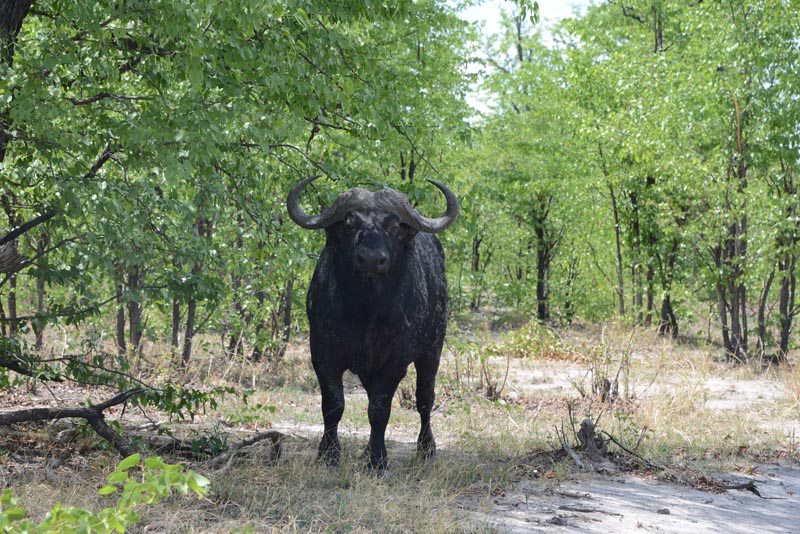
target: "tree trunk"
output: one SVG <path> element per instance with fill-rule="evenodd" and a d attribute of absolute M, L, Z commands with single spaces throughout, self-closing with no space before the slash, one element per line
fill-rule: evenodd
<path fill-rule="evenodd" d="M 285 348 L 287 346 L 291 336 L 292 310 L 294 287 L 294 277 L 290 276 L 286 282 L 284 294 L 283 315 L 283 338 L 282 340 Z"/>
<path fill-rule="evenodd" d="M 539 255 L 537 262 L 537 287 L 536 291 L 537 295 L 537 318 L 540 323 L 547 323 L 550 319 L 549 296 L 549 275 L 550 271 L 549 260 L 545 255 Z"/>
<path fill-rule="evenodd" d="M 670 249 L 667 257 L 666 266 L 660 255 L 656 253 L 656 259 L 661 273 L 663 296 L 657 331 L 659 335 L 663 336 L 670 332 L 674 340 L 678 338 L 678 322 L 671 299 L 671 292 L 673 281 L 673 273 L 679 246 L 679 238 L 673 237 Z"/>
<path fill-rule="evenodd" d="M 235 316 L 239 319 L 239 328 L 230 328 L 230 335 L 228 345 L 228 354 L 230 358 L 236 355 L 241 355 L 243 349 L 242 342 L 243 335 L 247 327 L 247 319 L 244 307 L 241 301 L 240 291 L 242 283 L 242 278 L 235 272 L 231 272 L 231 290 L 233 297 L 233 301 L 232 305 Z M 244 255 L 244 241 L 242 231 L 244 228 L 244 220 L 240 210 L 237 214 L 237 221 L 239 230 L 236 235 L 235 246 L 236 250 Z"/>
<path fill-rule="evenodd" d="M 787 359 L 789 347 L 789 341 L 792 331 L 793 320 L 796 313 L 795 305 L 796 297 L 796 274 L 795 270 L 797 261 L 797 255 L 787 252 L 779 265 L 781 280 L 779 298 L 779 353 L 778 355 L 779 361 L 785 363 Z"/>
<path fill-rule="evenodd" d="M 635 320 L 638 325 L 643 324 L 643 295 L 641 253 L 641 234 L 639 202 L 638 196 L 636 192 L 629 192 L 629 198 L 631 209 L 631 224 L 630 228 L 631 236 L 631 298 L 632 310 L 636 315 Z"/>
<path fill-rule="evenodd" d="M 36 318 L 32 323 L 35 335 L 35 350 L 39 351 L 43 348 L 44 332 L 46 323 L 42 318 L 45 311 L 45 282 L 43 277 L 40 273 L 36 279 Z"/>
<path fill-rule="evenodd" d="M 565 288 L 564 317 L 567 324 L 571 325 L 574 319 L 576 312 L 575 306 L 572 298 L 573 294 L 575 281 L 577 278 L 577 266 L 578 258 L 573 255 L 568 267 Z"/>
<path fill-rule="evenodd" d="M 740 206 L 728 199 L 725 206 L 733 221 L 728 228 L 727 242 L 723 250 L 727 253 L 724 258 L 724 272 L 728 273 L 725 287 L 730 303 L 730 345 L 726 346 L 728 358 L 743 362 L 748 360 L 748 327 L 747 294 L 744 276 L 746 271 L 748 247 L 747 242 L 748 221 L 746 211 L 747 206 L 745 192 L 748 186 L 745 158 L 744 129 L 746 121 L 746 115 L 742 113 L 739 103 L 732 89 L 731 94 L 734 107 L 734 121 L 735 145 L 731 158 L 729 178 L 732 182 L 732 189 L 742 201 Z"/>
<path fill-rule="evenodd" d="M 646 300 L 644 311 L 644 318 L 643 325 L 649 327 L 652 323 L 652 317 L 655 310 L 653 284 L 654 286 L 655 271 L 653 265 L 649 264 L 645 273 L 645 287 L 644 289 Z"/>
<path fill-rule="evenodd" d="M 31 7 L 33 0 L 3 0 L 0 4 L 0 45 L 3 62 L 9 67 L 13 66 L 14 47 L 23 22 Z M 4 162 L 8 144 L 11 138 L 8 132 L 12 130 L 11 123 L 8 113 L 5 109 L 0 112 L 0 124 L 5 125 L 0 130 L 0 163 Z"/>
<path fill-rule="evenodd" d="M 769 274 L 766 282 L 760 293 L 759 297 L 757 315 L 757 326 L 758 348 L 759 357 L 763 359 L 767 354 L 767 349 L 769 342 L 768 338 L 769 332 L 767 322 L 767 315 L 766 310 L 771 286 L 774 279 L 775 272 L 774 268 Z"/>
<path fill-rule="evenodd" d="M 180 302 L 177 297 L 172 297 L 171 322 L 171 349 L 173 361 L 174 362 L 179 351 L 180 343 L 181 315 L 181 307 Z"/>
<path fill-rule="evenodd" d="M 141 268 L 135 267 L 128 272 L 128 279 L 129 299 L 127 303 L 128 312 L 130 348 L 133 354 L 140 352 L 140 345 L 142 334 L 142 328 L 143 308 L 141 300 L 141 292 L 143 284 L 143 272 Z"/>
<path fill-rule="evenodd" d="M 662 301 L 659 324 L 657 331 L 659 335 L 663 336 L 670 332 L 672 339 L 677 339 L 678 335 L 678 322 L 671 301 L 671 297 L 669 293 L 666 293 Z"/>
<path fill-rule="evenodd" d="M 241 354 L 243 349 L 242 339 L 247 323 L 244 307 L 241 302 L 239 292 L 241 285 L 241 278 L 235 274 L 231 274 L 231 288 L 233 296 L 233 301 L 232 306 L 234 314 L 239 320 L 239 328 L 230 328 L 229 338 L 227 351 L 230 358 Z"/>
<path fill-rule="evenodd" d="M 17 282 L 17 278 L 16 274 L 12 274 L 9 279 L 8 302 L 7 300 L 8 309 L 7 313 L 9 326 L 9 337 L 13 339 L 17 337 L 18 328 L 17 321 L 17 300 L 16 296 Z"/>
<path fill-rule="evenodd" d="M 619 302 L 619 313 L 620 317 L 624 317 L 625 313 L 625 299 L 624 276 L 624 270 L 621 245 L 621 229 L 619 213 L 615 192 L 612 185 L 609 182 L 608 186 L 612 207 L 614 224 L 616 255 L 616 266 L 618 286 L 617 291 Z"/>
<path fill-rule="evenodd" d="M 478 281 L 480 269 L 480 246 L 482 242 L 482 237 L 475 235 L 472 240 L 471 270 L 475 275 L 475 279 Z M 473 294 L 469 306 L 471 310 L 479 310 L 481 303 L 482 284 L 478 284 L 478 287 L 473 287 Z"/>
<path fill-rule="evenodd" d="M 37 273 L 35 282 L 36 288 L 36 318 L 32 324 L 35 334 L 35 350 L 40 351 L 43 346 L 43 340 L 46 323 L 43 317 L 45 310 L 45 297 L 46 293 L 45 278 L 40 264 L 39 272 Z M 41 262 L 46 250 L 50 243 L 50 233 L 44 232 L 37 241 L 37 251 L 36 255 L 40 262 Z"/>
<path fill-rule="evenodd" d="M 263 336 L 263 332 L 267 329 L 266 320 L 259 320 L 256 326 L 255 333 L 255 340 L 252 353 L 251 354 L 251 361 L 256 362 L 260 362 L 264 356 L 264 349 L 265 345 L 262 340 Z M 255 295 L 259 304 L 258 308 L 263 309 L 264 302 L 266 298 L 266 293 L 262 290 L 258 290 Z"/>
<path fill-rule="evenodd" d="M 195 326 L 197 306 L 197 301 L 194 296 L 189 299 L 187 306 L 186 320 L 185 324 L 184 339 L 181 358 L 181 363 L 184 368 L 188 367 L 188 363 L 191 358 L 193 345 L 193 338 L 195 331 Z"/>
<path fill-rule="evenodd" d="M 654 53 L 659 53 L 664 51 L 663 43 L 663 20 L 657 5 L 654 3 L 652 6 L 654 41 L 654 47 L 653 49 Z"/>
<path fill-rule="evenodd" d="M 196 332 L 196 327 L 195 327 L 198 302 L 196 297 L 193 293 L 190 297 L 187 303 L 187 308 L 182 351 L 181 358 L 181 365 L 186 368 L 191 357 L 193 346 L 193 338 Z M 195 236 L 202 239 L 211 235 L 212 229 L 212 222 L 208 219 L 199 215 L 195 225 Z M 201 274 L 204 267 L 202 261 L 196 260 L 191 272 L 193 279 Z"/>
<path fill-rule="evenodd" d="M 118 354 L 122 357 L 126 355 L 127 351 L 127 347 L 125 335 L 126 316 L 125 307 L 123 300 L 123 283 L 120 274 L 120 278 L 117 283 L 116 288 L 116 302 L 117 306 L 116 317 L 116 341 Z"/>
<path fill-rule="evenodd" d="M 537 224 L 536 232 L 537 240 L 537 278 L 536 285 L 537 307 L 537 318 L 540 323 L 547 323 L 550 319 L 549 293 L 550 283 L 550 268 L 552 253 L 552 244 L 543 224 Z"/>

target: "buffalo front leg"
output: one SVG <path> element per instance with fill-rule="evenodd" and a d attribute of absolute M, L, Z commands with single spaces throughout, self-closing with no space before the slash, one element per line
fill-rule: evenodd
<path fill-rule="evenodd" d="M 414 362 L 417 373 L 416 388 L 416 407 L 420 417 L 421 426 L 417 442 L 417 454 L 423 458 L 430 458 L 435 455 L 436 447 L 431 425 L 431 413 L 435 398 L 435 381 L 439 362 L 437 357 Z"/>
<path fill-rule="evenodd" d="M 345 402 L 343 388 L 342 373 L 327 372 L 323 369 L 319 369 L 315 366 L 320 386 L 322 398 L 321 407 L 324 424 L 324 431 L 319 445 L 318 460 L 332 466 L 338 465 L 341 452 L 341 446 L 338 436 L 338 425 L 344 413 Z"/>
<path fill-rule="evenodd" d="M 371 384 L 367 390 L 369 402 L 368 415 L 370 424 L 369 453 L 368 470 L 381 474 L 387 472 L 387 452 L 385 444 L 385 433 L 391 413 L 391 403 L 396 390 L 403 376 L 378 381 L 378 383 Z"/>

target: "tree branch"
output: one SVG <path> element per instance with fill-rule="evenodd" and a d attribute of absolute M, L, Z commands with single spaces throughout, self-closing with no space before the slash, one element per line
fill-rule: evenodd
<path fill-rule="evenodd" d="M 44 213 L 36 217 L 30 221 L 19 226 L 10 231 L 4 236 L 0 238 L 0 246 L 4 245 L 7 243 L 11 242 L 21 235 L 33 228 L 48 221 L 54 217 L 59 213 L 59 209 L 51 208 Z"/>
<path fill-rule="evenodd" d="M 107 92 L 101 92 L 94 96 L 82 99 L 69 98 L 69 101 L 76 106 L 86 105 L 105 99 L 111 99 L 122 102 L 141 101 L 151 100 L 151 97 L 128 96 L 122 95 L 117 95 Z"/>
<path fill-rule="evenodd" d="M 8 426 L 16 423 L 54 420 L 68 418 L 78 418 L 85 419 L 96 432 L 113 446 L 122 456 L 129 456 L 136 451 L 123 436 L 115 432 L 105 421 L 104 410 L 127 401 L 132 397 L 146 392 L 143 388 L 135 388 L 121 393 L 99 404 L 91 406 L 80 407 L 35 408 L 0 414 L 0 426 Z"/>

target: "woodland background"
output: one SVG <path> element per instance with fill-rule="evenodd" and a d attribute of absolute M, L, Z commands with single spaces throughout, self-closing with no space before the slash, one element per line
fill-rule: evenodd
<path fill-rule="evenodd" d="M 503 33 L 484 39 L 457 15 L 466 2 L 416 1 L 106 1 L 18 0 L 0 2 L 0 274 L 0 387 L 8 388 L 32 378 L 107 385 L 139 402 L 182 414 L 235 389 L 208 384 L 191 390 L 175 380 L 200 350 L 271 366 L 280 361 L 291 338 L 305 332 L 304 292 L 324 236 L 297 228 L 285 217 L 285 195 L 293 183 L 311 174 L 326 174 L 307 201 L 316 211 L 352 185 L 403 189 L 425 214 L 439 213 L 438 197 L 425 178 L 442 180 L 458 194 L 463 208 L 458 224 L 441 236 L 447 253 L 451 311 L 456 324 L 478 311 L 508 325 L 533 320 L 555 328 L 614 321 L 656 329 L 659 335 L 708 340 L 731 362 L 785 362 L 795 347 L 797 259 L 800 252 L 798 180 L 800 70 L 798 1 L 599 1 L 579 17 L 562 20 L 546 46 L 536 23 L 536 3 L 509 2 Z M 479 87 L 490 95 L 491 112 L 480 114 L 465 103 L 465 95 Z M 142 378 L 141 367 L 160 369 Z"/>

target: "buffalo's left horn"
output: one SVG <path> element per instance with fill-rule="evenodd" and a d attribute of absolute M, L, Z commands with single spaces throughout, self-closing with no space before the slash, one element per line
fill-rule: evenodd
<path fill-rule="evenodd" d="M 459 204 L 456 195 L 449 189 L 438 181 L 428 179 L 427 181 L 436 186 L 444 195 L 446 199 L 446 209 L 443 215 L 437 218 L 430 218 L 422 216 L 416 209 L 411 208 L 409 215 L 411 219 L 407 224 L 419 231 L 435 234 L 444 230 L 454 223 L 457 217 L 459 210 Z"/>

